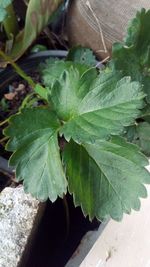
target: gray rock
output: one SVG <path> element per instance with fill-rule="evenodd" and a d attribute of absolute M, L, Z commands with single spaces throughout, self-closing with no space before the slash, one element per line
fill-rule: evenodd
<path fill-rule="evenodd" d="M 3 190 L 0 195 L 0 267 L 16 267 L 19 263 L 31 232 L 33 225 L 39 206 L 39 202 L 30 195 L 24 193 L 22 186 L 16 188 L 12 188 L 8 187 Z"/>

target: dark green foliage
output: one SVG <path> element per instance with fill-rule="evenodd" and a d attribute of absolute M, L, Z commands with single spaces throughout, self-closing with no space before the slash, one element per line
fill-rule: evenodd
<path fill-rule="evenodd" d="M 121 71 L 123 76 L 126 75 L 130 76 L 132 80 L 140 82 L 143 87 L 143 91 L 146 93 L 145 108 L 142 112 L 140 120 L 137 120 L 136 125 L 136 135 L 132 137 L 134 141 L 139 144 L 142 150 L 146 155 L 150 155 L 150 149 L 149 136 L 148 129 L 150 129 L 150 29 L 150 10 L 146 11 L 147 10 L 143 9 L 137 13 L 136 17 L 130 22 L 126 37 L 123 43 L 117 43 L 113 45 L 112 58 L 111 65 L 114 71 Z M 146 121 L 147 123 L 143 122 Z"/>
<path fill-rule="evenodd" d="M 141 145 L 141 149 L 149 155 L 149 100 L 149 70 L 150 64 L 149 59 L 150 25 L 150 13 L 142 10 L 133 21 L 129 28 L 127 37 L 124 44 L 116 44 L 113 49 L 113 57 L 110 68 L 99 72 L 90 65 L 95 63 L 90 51 L 74 50 L 69 54 L 69 59 L 75 61 L 48 61 L 42 68 L 42 76 L 45 89 L 37 84 L 35 91 L 47 102 L 47 106 L 25 109 L 10 118 L 9 124 L 4 133 L 10 138 L 6 148 L 13 152 L 10 162 L 16 169 L 17 180 L 23 180 L 25 190 L 41 200 L 49 199 L 54 202 L 58 196 L 63 197 L 68 188 L 73 197 L 76 206 L 81 206 L 83 213 L 91 219 L 95 217 L 100 220 L 104 220 L 110 217 L 116 220 L 121 220 L 124 213 L 130 213 L 132 209 L 139 210 L 141 197 L 146 197 L 147 193 L 144 184 L 150 182 L 150 175 L 145 167 L 149 162 L 137 146 L 128 142 L 121 136 L 125 135 L 130 141 Z M 87 57 L 82 65 L 82 56 L 85 51 Z M 140 123 L 137 122 L 141 116 Z"/>

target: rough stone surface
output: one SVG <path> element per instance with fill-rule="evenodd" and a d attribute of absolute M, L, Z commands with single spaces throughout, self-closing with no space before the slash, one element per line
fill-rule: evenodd
<path fill-rule="evenodd" d="M 22 186 L 16 188 L 12 188 L 8 187 L 3 190 L 0 195 L 0 267 L 17 267 L 20 260 L 29 236 L 31 232 L 34 220 L 38 210 L 39 202 L 30 195 L 24 193 Z"/>

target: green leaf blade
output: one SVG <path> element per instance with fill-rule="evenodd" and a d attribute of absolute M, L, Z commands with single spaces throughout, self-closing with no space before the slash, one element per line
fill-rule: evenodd
<path fill-rule="evenodd" d="M 92 50 L 91 49 L 79 46 L 75 47 L 74 47 L 71 49 L 70 50 L 67 57 L 67 61 L 71 61 L 76 62 L 82 64 L 84 64 L 88 66 L 96 66 L 97 62 Z"/>
<path fill-rule="evenodd" d="M 14 116 L 10 119 L 10 123 L 9 127 L 5 131 L 6 135 L 10 136 L 10 140 L 7 146 L 9 150 L 14 151 L 13 155 L 10 159 L 10 164 L 16 168 L 16 172 L 17 180 L 19 181 L 23 180 L 24 187 L 26 192 L 30 192 L 34 196 L 40 200 L 44 201 L 49 198 L 53 202 L 57 199 L 58 195 L 61 199 L 66 192 L 67 188 L 67 183 L 61 162 L 59 149 L 57 137 L 57 130 L 60 125 L 55 116 L 49 109 L 39 108 L 33 109 L 24 110 L 23 113 Z"/>
<path fill-rule="evenodd" d="M 87 69 L 81 76 L 80 71 L 80 66 L 79 69 L 72 65 L 69 69 L 64 71 L 59 79 L 59 81 L 56 81 L 54 85 L 51 89 L 50 94 L 51 100 L 53 104 L 54 109 L 56 112 L 59 118 L 65 121 L 69 120 L 72 117 L 77 114 L 79 105 L 83 98 L 87 93 L 90 89 L 90 86 L 92 82 L 93 82 L 97 75 L 97 73 L 95 69 Z M 86 84 L 87 86 L 84 85 Z"/>
<path fill-rule="evenodd" d="M 80 205 L 85 215 L 89 215 L 90 219 L 97 218 L 100 220 L 104 220 L 110 217 L 118 221 L 122 219 L 123 213 L 130 213 L 132 209 L 139 210 L 140 206 L 140 202 L 139 198 L 147 196 L 146 190 L 143 184 L 146 183 L 150 183 L 150 175 L 142 165 L 148 165 L 146 158 L 138 151 L 137 147 L 126 142 L 122 139 L 115 137 L 115 139 L 108 142 L 104 141 L 99 141 L 93 145 L 91 144 L 80 146 L 72 142 L 66 149 L 64 153 L 64 161 L 66 166 L 70 193 L 73 193 L 74 197 L 75 205 Z"/>
<path fill-rule="evenodd" d="M 28 109 L 24 109 L 19 113 L 10 117 L 9 122 L 9 126 L 4 130 L 4 134 L 9 137 L 11 137 L 10 141 L 7 144 L 6 148 L 10 151 L 14 151 L 20 147 L 23 143 L 28 141 L 28 139 L 32 136 L 36 138 L 38 137 L 38 133 L 41 136 L 43 131 L 51 133 L 59 128 L 60 124 L 55 114 L 56 113 L 51 112 L 50 109 L 46 108 L 42 108 L 38 107 L 39 108 Z"/>
<path fill-rule="evenodd" d="M 78 104 L 77 108 L 76 113 L 71 119 L 66 122 L 60 131 L 61 134 L 64 134 L 65 138 L 69 141 L 71 137 L 75 141 L 79 143 L 88 142 L 93 142 L 98 139 L 103 139 L 107 138 L 111 135 L 116 135 L 121 133 L 124 127 L 129 125 L 133 123 L 135 119 L 139 116 L 140 110 L 143 106 L 143 102 L 144 94 L 141 89 L 142 89 L 140 84 L 136 82 L 131 82 L 130 78 L 126 77 L 118 82 L 116 81 L 113 88 L 107 90 L 105 83 L 97 83 L 96 81 L 96 86 L 92 85 L 92 88 Z M 112 76 L 112 84 L 114 78 Z M 108 81 L 111 82 L 111 79 Z M 99 79 L 101 80 L 101 76 Z M 106 77 L 107 80 L 107 74 Z"/>
<path fill-rule="evenodd" d="M 138 138 L 137 142 L 138 144 L 141 148 L 142 152 L 148 156 L 150 156 L 150 123 L 146 122 L 142 122 L 138 124 L 137 129 Z"/>
<path fill-rule="evenodd" d="M 54 60 L 50 58 L 51 59 L 47 59 L 45 63 L 41 65 L 40 69 L 44 85 L 49 88 L 53 86 L 56 80 L 58 80 L 59 82 L 60 77 L 63 73 L 65 69 L 70 69 L 72 65 L 72 62 L 68 61 L 60 60 Z M 89 66 L 83 65 L 76 63 L 74 63 L 74 66 L 76 66 L 78 70 L 80 76 L 89 69 Z"/>

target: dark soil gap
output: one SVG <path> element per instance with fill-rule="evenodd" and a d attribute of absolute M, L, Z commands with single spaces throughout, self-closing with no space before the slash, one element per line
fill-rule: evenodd
<path fill-rule="evenodd" d="M 49 200 L 47 203 L 44 215 L 40 224 L 38 230 L 36 237 L 34 241 L 34 244 L 31 250 L 28 261 L 24 266 L 23 262 L 20 267 L 64 267 L 67 262 L 79 244 L 82 238 L 87 231 L 96 229 L 100 224 L 95 220 L 91 223 L 88 219 L 84 217 L 80 208 L 74 208 L 72 198 L 68 194 L 67 198 L 69 210 L 70 218 L 70 227 L 68 237 L 67 234 L 67 229 L 65 209 L 63 203 L 61 199 L 58 199 L 53 205 Z"/>

